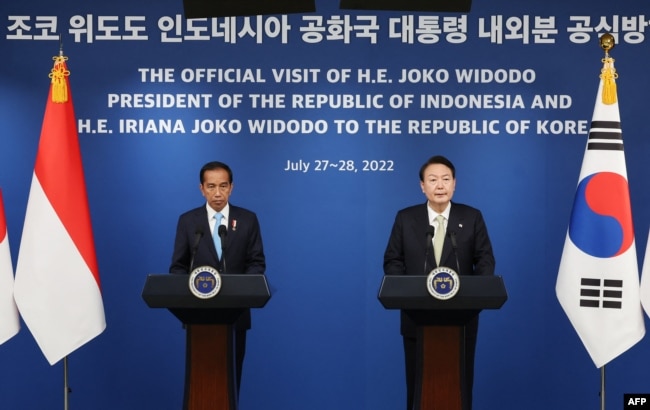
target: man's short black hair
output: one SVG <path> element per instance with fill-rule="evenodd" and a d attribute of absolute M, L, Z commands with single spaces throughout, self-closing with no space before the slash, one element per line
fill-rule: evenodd
<path fill-rule="evenodd" d="M 424 163 L 420 169 L 419 174 L 420 181 L 424 182 L 424 175 L 425 169 L 429 166 L 433 164 L 441 164 L 446 166 L 451 169 L 452 174 L 452 178 L 456 179 L 455 178 L 455 168 L 453 164 L 450 160 L 445 157 L 440 155 L 436 155 L 428 159 L 426 163 Z"/>
<path fill-rule="evenodd" d="M 231 170 L 229 166 L 223 162 L 215 161 L 206 163 L 201 169 L 200 172 L 200 182 L 202 186 L 204 179 L 204 175 L 206 171 L 221 169 L 225 170 L 228 174 L 229 178 L 229 183 L 233 183 L 233 175 Z"/>

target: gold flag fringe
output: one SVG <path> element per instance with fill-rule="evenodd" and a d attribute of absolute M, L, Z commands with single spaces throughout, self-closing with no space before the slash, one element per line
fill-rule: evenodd
<path fill-rule="evenodd" d="M 52 102 L 57 103 L 63 103 L 67 102 L 69 97 L 66 79 L 71 73 L 65 67 L 64 63 L 68 58 L 62 55 L 60 55 L 53 57 L 54 62 L 54 66 L 49 75 L 51 79 L 52 89 Z"/>
<path fill-rule="evenodd" d="M 615 104 L 617 101 L 617 93 L 616 84 L 615 80 L 619 77 L 613 65 L 614 59 L 610 57 L 605 57 L 602 61 L 604 64 L 600 77 L 603 81 L 602 102 L 607 105 Z"/>

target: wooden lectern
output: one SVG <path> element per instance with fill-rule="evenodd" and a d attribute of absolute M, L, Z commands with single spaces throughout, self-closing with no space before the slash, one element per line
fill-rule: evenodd
<path fill-rule="evenodd" d="M 384 275 L 379 294 L 379 300 L 386 309 L 397 309 L 404 310 L 418 326 L 417 341 L 418 346 L 414 404 L 414 410 L 463 410 L 467 404 L 462 403 L 467 390 L 464 369 L 464 325 L 479 314 L 482 309 L 498 309 L 508 300 L 502 276 L 481 276 L 463 275 L 459 277 L 460 287 L 457 294 L 451 299 L 441 300 L 435 298 L 427 291 L 427 276 L 401 275 Z"/>
<path fill-rule="evenodd" d="M 235 369 L 234 334 L 232 325 L 246 309 L 263 307 L 271 297 L 265 275 L 221 275 L 222 282 L 219 294 L 209 299 L 200 299 L 193 295 L 189 288 L 189 275 L 173 274 L 148 274 L 142 295 L 149 308 L 166 308 L 178 318 L 187 328 L 185 387 L 184 400 L 184 410 L 237 410 L 237 390 Z"/>

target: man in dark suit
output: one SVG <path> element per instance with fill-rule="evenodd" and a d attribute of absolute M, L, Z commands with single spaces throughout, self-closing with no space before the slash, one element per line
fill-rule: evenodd
<path fill-rule="evenodd" d="M 421 168 L 419 173 L 421 189 L 427 199 L 426 203 L 409 207 L 399 211 L 396 216 L 384 257 L 384 274 L 389 275 L 426 275 L 437 266 L 445 266 L 458 271 L 458 275 L 494 275 L 495 261 L 485 222 L 479 210 L 469 206 L 451 202 L 456 186 L 455 167 L 448 159 L 442 156 L 433 156 Z M 407 410 L 412 410 L 416 367 L 416 324 L 403 310 L 401 316 L 401 332 L 404 344 L 407 388 Z M 478 326 L 478 317 L 465 325 L 465 371 L 467 383 L 467 397 L 463 398 L 471 409 L 475 349 Z M 433 245 L 437 235 L 443 241 L 441 253 L 437 261 Z M 435 235 L 431 236 L 430 226 L 434 227 Z M 455 251 L 451 239 L 455 239 Z"/>
<path fill-rule="evenodd" d="M 248 210 L 229 204 L 229 198 L 233 188 L 233 178 L 231 168 L 224 163 L 215 161 L 205 164 L 200 171 L 200 191 L 206 200 L 206 204 L 182 214 L 178 221 L 170 272 L 176 274 L 189 274 L 195 267 L 206 266 L 214 267 L 222 274 L 264 274 L 266 265 L 259 223 L 256 214 Z M 246 332 L 251 326 L 250 310 L 245 310 L 233 326 L 235 331 L 235 339 L 237 388 L 239 392 L 245 350 Z M 215 236 L 220 239 L 218 233 L 219 225 L 223 225 L 226 232 L 223 243 L 215 244 Z"/>

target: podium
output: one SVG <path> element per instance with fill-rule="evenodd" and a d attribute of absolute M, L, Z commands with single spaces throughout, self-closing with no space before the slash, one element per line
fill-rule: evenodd
<path fill-rule="evenodd" d="M 218 294 L 209 299 L 201 299 L 193 295 L 189 288 L 189 275 L 175 274 L 148 274 L 142 294 L 143 299 L 150 308 L 166 308 L 187 327 L 186 360 L 184 400 L 184 410 L 237 410 L 237 380 L 235 368 L 234 335 L 234 324 L 246 309 L 263 307 L 271 297 L 265 275 L 241 275 L 231 274 L 221 275 L 221 288 Z"/>
<path fill-rule="evenodd" d="M 464 325 L 472 320 L 484 309 L 500 309 L 507 299 L 507 293 L 501 276 L 483 276 L 463 275 L 459 277 L 460 286 L 458 292 L 453 298 L 442 300 L 434 298 L 427 289 L 427 275 L 384 275 L 379 293 L 379 300 L 386 309 L 401 309 L 417 324 L 417 347 L 414 404 L 413 410 L 464 410 L 468 406 L 463 398 L 468 394 L 464 365 Z"/>

